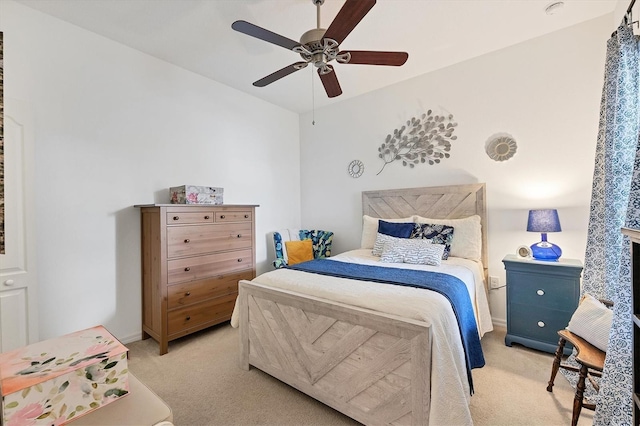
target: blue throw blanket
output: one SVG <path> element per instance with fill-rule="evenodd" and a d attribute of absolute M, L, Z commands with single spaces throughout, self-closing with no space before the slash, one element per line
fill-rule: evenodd
<path fill-rule="evenodd" d="M 451 304 L 455 315 L 457 319 L 466 361 L 468 379 L 471 393 L 473 394 L 473 386 L 471 369 L 484 367 L 485 363 L 473 308 L 466 285 L 456 277 L 442 273 L 356 264 L 324 259 L 317 259 L 290 266 L 290 269 L 319 274 L 345 278 L 429 289 L 438 292 L 447 298 Z"/>

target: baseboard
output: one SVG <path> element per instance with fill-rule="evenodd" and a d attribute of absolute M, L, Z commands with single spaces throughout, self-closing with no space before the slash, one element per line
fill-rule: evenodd
<path fill-rule="evenodd" d="M 120 342 L 124 344 L 132 343 L 137 341 L 142 340 L 142 332 L 138 332 L 140 333 L 134 333 L 128 336 L 123 337 L 118 339 Z"/>
<path fill-rule="evenodd" d="M 507 320 L 503 319 L 492 318 L 492 323 L 494 326 L 498 326 L 504 328 L 508 327 L 507 326 L 506 321 Z"/>

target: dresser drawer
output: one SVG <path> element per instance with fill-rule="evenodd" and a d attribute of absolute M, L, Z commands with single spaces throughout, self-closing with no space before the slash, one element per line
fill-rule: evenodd
<path fill-rule="evenodd" d="M 508 320 L 509 328 L 509 333 L 515 335 L 549 343 L 556 344 L 559 338 L 557 331 L 566 328 L 573 312 L 568 312 L 545 308 L 538 306 L 526 305 L 513 303 L 510 308 L 510 312 Z"/>
<path fill-rule="evenodd" d="M 509 272 L 507 278 L 511 283 L 508 288 L 509 300 L 512 303 L 535 305 L 551 309 L 568 310 L 572 310 L 576 308 L 576 304 L 577 296 L 576 292 L 575 279 L 565 278 L 555 278 L 551 281 L 545 277 L 532 274 L 513 272 Z"/>
<path fill-rule="evenodd" d="M 253 264 L 252 249 L 229 252 L 186 258 L 168 261 L 168 284 L 204 279 L 218 275 L 223 275 L 253 268 Z"/>
<path fill-rule="evenodd" d="M 238 222 L 252 222 L 252 215 L 251 211 L 236 210 L 238 211 L 217 211 L 215 214 L 215 223 Z"/>
<path fill-rule="evenodd" d="M 187 224 L 210 223 L 214 223 L 214 214 L 213 210 L 209 211 L 204 211 L 199 212 L 182 212 L 166 213 L 166 221 L 167 225 L 180 225 Z"/>
<path fill-rule="evenodd" d="M 209 300 L 172 311 L 168 312 L 168 334 L 171 335 L 210 322 L 216 321 L 220 322 L 230 318 L 237 298 L 237 294 L 233 294 L 222 297 Z"/>
<path fill-rule="evenodd" d="M 209 299 L 237 293 L 239 280 L 249 280 L 254 279 L 252 270 L 242 272 L 219 276 L 203 280 L 172 285 L 168 287 L 168 309 L 170 310 L 175 308 L 182 307 Z"/>
<path fill-rule="evenodd" d="M 239 221 L 238 223 L 220 224 L 202 225 L 175 227 L 168 227 L 167 232 L 167 254 L 169 258 L 197 255 L 214 251 L 219 251 L 234 250 L 251 247 L 253 243 L 252 226 L 250 222 L 244 223 Z"/>

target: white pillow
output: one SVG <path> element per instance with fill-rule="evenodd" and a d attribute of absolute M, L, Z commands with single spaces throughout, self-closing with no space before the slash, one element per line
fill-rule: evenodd
<path fill-rule="evenodd" d="M 427 218 L 419 216 L 414 216 L 416 223 L 425 223 L 451 226 L 455 228 L 453 239 L 451 243 L 450 256 L 465 258 L 478 261 L 482 261 L 482 246 L 481 219 L 479 215 L 474 215 L 466 218 L 456 219 L 439 219 Z"/>
<path fill-rule="evenodd" d="M 608 347 L 609 335 L 613 317 L 613 311 L 605 306 L 604 304 L 589 294 L 585 294 L 566 328 L 573 333 L 577 335 L 606 353 Z"/>
<path fill-rule="evenodd" d="M 366 249 L 373 249 L 376 239 L 378 231 L 378 223 L 380 219 L 372 217 L 367 215 L 363 215 L 363 224 L 361 242 L 361 248 Z M 382 218 L 383 221 L 397 223 L 408 222 L 406 223 L 414 222 L 414 216 L 409 216 L 411 217 L 396 219 L 388 219 Z"/>
<path fill-rule="evenodd" d="M 431 244 L 429 240 L 421 239 L 395 239 L 398 241 L 389 241 L 385 243 L 381 255 L 381 262 L 390 263 L 424 264 L 425 265 L 440 266 L 445 246 L 441 244 Z"/>

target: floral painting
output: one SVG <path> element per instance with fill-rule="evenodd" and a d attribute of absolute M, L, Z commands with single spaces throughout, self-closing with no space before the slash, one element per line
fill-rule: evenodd
<path fill-rule="evenodd" d="M 0 254 L 5 254 L 5 238 L 4 219 L 5 215 L 4 204 L 4 121 L 4 117 L 3 78 L 3 33 L 0 31 Z"/>

